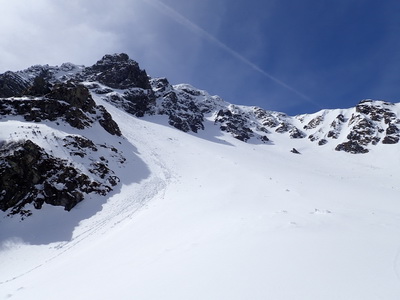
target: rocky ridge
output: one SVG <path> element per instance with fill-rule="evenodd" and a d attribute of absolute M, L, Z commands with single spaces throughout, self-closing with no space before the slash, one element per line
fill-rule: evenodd
<path fill-rule="evenodd" d="M 288 139 L 307 139 L 318 146 L 328 145 L 337 151 L 343 151 L 354 154 L 368 153 L 376 144 L 393 144 L 399 142 L 399 110 L 398 105 L 383 101 L 363 100 L 354 108 L 338 110 L 325 110 L 309 115 L 289 116 L 283 113 L 265 110 L 259 107 L 249 107 L 231 104 L 216 96 L 211 96 L 207 92 L 193 87 L 187 84 L 171 85 L 166 78 L 148 78 L 149 84 L 134 85 L 124 89 L 112 89 L 107 82 L 95 83 L 89 86 L 91 91 L 101 96 L 104 100 L 113 104 L 138 117 L 156 115 L 166 115 L 169 125 L 185 132 L 197 132 L 205 128 L 205 122 L 211 122 L 221 130 L 244 142 L 251 142 L 274 143 L 274 134 L 286 135 Z M 124 64 L 131 65 L 138 67 L 136 63 L 124 55 L 107 56 L 107 62 L 111 64 L 114 58 L 116 65 Z M 137 77 L 144 72 L 139 69 Z"/>
<path fill-rule="evenodd" d="M 312 114 L 292 116 L 255 107 L 230 104 L 217 96 L 213 96 L 188 84 L 171 85 L 167 78 L 151 78 L 139 67 L 138 63 L 123 54 L 106 55 L 92 66 L 87 67 L 66 63 L 58 67 L 37 65 L 22 71 L 0 74 L 0 120 L 21 120 L 33 124 L 45 124 L 57 127 L 61 124 L 82 131 L 98 126 L 112 136 L 121 137 L 121 131 L 104 107 L 96 104 L 92 97 L 97 97 L 137 117 L 166 116 L 169 125 L 181 131 L 197 133 L 209 126 L 217 126 L 220 130 L 243 142 L 275 144 L 278 136 L 290 139 L 303 139 L 318 147 L 325 147 L 354 154 L 368 153 L 377 145 L 397 144 L 400 139 L 400 105 L 383 101 L 363 100 L 356 107 L 348 109 L 324 110 Z M 45 203 L 62 206 L 68 211 L 89 193 L 107 194 L 118 183 L 118 179 L 107 165 L 107 155 L 97 155 L 99 148 L 106 149 L 111 156 L 122 164 L 124 159 L 115 147 L 95 142 L 81 134 L 53 137 L 75 159 L 90 157 L 89 164 L 82 170 L 70 161 L 53 155 L 29 138 L 15 137 L 2 141 L 0 145 L 0 174 L 2 178 L 0 188 L 0 210 L 26 215 L 30 213 L 26 208 L 29 203 L 38 208 Z M 17 185 L 23 187 L 20 191 L 14 190 Z M 38 138 L 37 132 L 28 136 Z"/>
<path fill-rule="evenodd" d="M 0 90 L 0 95 L 10 96 L 12 89 L 20 93 L 33 88 L 35 80 L 42 79 L 39 90 L 47 89 L 44 85 L 54 85 L 71 80 L 76 83 L 80 83 L 104 100 L 138 117 L 157 115 L 165 115 L 170 125 L 185 132 L 197 132 L 205 128 L 205 122 L 212 122 L 223 131 L 244 142 L 253 142 L 274 143 L 273 137 L 275 133 L 287 136 L 290 139 L 307 139 L 318 146 L 331 145 L 335 150 L 353 153 L 365 153 L 371 150 L 373 145 L 398 143 L 400 136 L 398 105 L 382 101 L 363 100 L 354 108 L 339 110 L 325 110 L 309 115 L 289 116 L 283 113 L 270 111 L 257 107 L 249 107 L 231 104 L 216 96 L 211 96 L 207 92 L 193 87 L 187 84 L 171 85 L 166 78 L 150 78 L 145 71 L 140 68 L 137 62 L 131 59 L 125 54 L 106 55 L 90 67 L 79 66 L 68 63 L 61 65 L 61 67 L 35 66 L 23 71 L 0 74 L 0 82 L 4 86 Z"/>

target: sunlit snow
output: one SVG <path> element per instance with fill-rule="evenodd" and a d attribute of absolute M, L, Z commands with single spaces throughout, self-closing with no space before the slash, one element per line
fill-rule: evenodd
<path fill-rule="evenodd" d="M 288 140 L 275 133 L 271 133 L 276 145 L 243 143 L 218 130 L 212 122 L 206 122 L 206 128 L 198 134 L 187 134 L 167 126 L 165 117 L 153 116 L 137 119 L 96 98 L 97 102 L 105 106 L 119 125 L 126 140 L 119 145 L 127 160 L 125 167 L 114 170 L 122 180 L 122 187 L 113 192 L 108 199 L 97 196 L 83 201 L 69 213 L 60 208 L 47 206 L 22 222 L 15 218 L 6 220 L 2 212 L 0 223 L 0 299 L 218 299 L 307 299 L 361 299 L 400 299 L 400 192 L 400 145 L 378 145 L 368 154 L 356 155 L 335 151 L 328 147 L 317 147 L 307 140 Z M 1 122 L 0 140 L 24 133 L 23 121 Z M 41 131 L 55 132 L 45 124 L 38 124 Z M 289 152 L 294 146 L 301 155 Z M 100 133 L 93 128 L 93 136 Z"/>

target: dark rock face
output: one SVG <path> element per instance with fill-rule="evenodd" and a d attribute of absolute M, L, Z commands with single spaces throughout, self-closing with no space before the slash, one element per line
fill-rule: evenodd
<path fill-rule="evenodd" d="M 163 96 L 163 101 L 160 108 L 159 113 L 167 115 L 169 119 L 169 124 L 174 127 L 182 131 L 187 132 L 191 131 L 196 133 L 197 132 L 204 129 L 203 120 L 204 122 L 203 114 L 195 103 L 191 99 L 187 99 L 183 100 L 178 98 L 175 92 L 170 92 Z"/>
<path fill-rule="evenodd" d="M 367 145 L 372 142 L 375 132 L 375 128 L 374 123 L 366 118 L 359 117 L 353 115 L 353 118 L 350 119 L 349 123 L 351 126 L 354 122 L 354 125 L 351 132 L 348 134 L 347 138 L 350 140 L 356 141 L 361 145 Z"/>
<path fill-rule="evenodd" d="M 84 137 L 76 136 L 68 136 L 63 139 L 64 145 L 63 145 L 69 152 L 71 156 L 78 156 L 82 158 L 88 157 L 90 153 L 97 152 L 99 151 L 98 147 L 108 149 L 109 153 L 109 156 L 114 157 L 120 164 L 124 163 L 126 159 L 122 156 L 116 148 L 108 146 L 104 144 L 96 145 L 89 139 Z M 114 186 L 118 184 L 119 180 L 114 174 L 114 172 L 108 166 L 108 159 L 101 155 L 98 159 L 92 157 L 88 159 L 92 161 L 88 167 L 88 171 L 93 174 L 100 178 L 103 183 L 109 189 L 100 193 L 104 196 L 110 189 L 111 191 L 111 186 Z"/>
<path fill-rule="evenodd" d="M 9 71 L 2 74 L 0 74 L 0 97 L 5 97 L 3 98 L 9 97 L 18 96 L 22 95 L 25 90 L 29 88 L 29 83 L 23 80 L 20 76 L 13 72 Z"/>
<path fill-rule="evenodd" d="M 204 130 L 204 113 L 206 113 L 208 109 L 208 104 L 199 102 L 196 98 L 202 96 L 200 91 L 188 88 L 183 88 L 179 90 L 175 89 L 170 84 L 166 78 L 151 79 L 151 83 L 157 102 L 153 109 L 152 114 L 168 115 L 168 124 L 182 131 L 187 132 L 191 131 L 196 133 L 200 130 Z"/>
<path fill-rule="evenodd" d="M 318 145 L 321 146 L 326 144 L 329 142 L 325 139 L 322 139 L 318 141 Z"/>
<path fill-rule="evenodd" d="M 154 114 L 155 101 L 156 101 L 154 94 L 151 90 L 146 90 L 138 88 L 133 88 L 123 92 L 122 94 L 111 91 L 95 89 L 97 90 L 93 91 L 99 94 L 104 94 L 103 99 L 108 102 L 112 104 L 137 117 L 142 117 L 145 115 L 149 115 Z"/>
<path fill-rule="evenodd" d="M 219 123 L 222 131 L 230 132 L 235 138 L 245 142 L 250 139 L 253 135 L 253 131 L 247 126 L 247 121 L 243 115 L 236 113 L 232 113 L 229 109 L 221 110 L 217 114 L 215 119 L 215 123 Z"/>
<path fill-rule="evenodd" d="M 396 115 L 389 109 L 392 105 L 391 103 L 383 102 L 382 105 L 377 105 L 371 100 L 362 100 L 356 107 L 356 112 L 369 116 L 369 118 L 373 121 L 380 121 L 384 118 L 385 123 L 388 123 L 396 118 Z"/>
<path fill-rule="evenodd" d="M 260 120 L 261 124 L 266 127 L 273 128 L 278 126 L 279 125 L 279 121 L 275 118 L 269 114 L 264 110 L 258 107 L 257 107 L 255 108 L 254 109 L 254 114 L 257 119 Z"/>
<path fill-rule="evenodd" d="M 369 150 L 361 146 L 355 141 L 349 141 L 340 144 L 334 149 L 337 151 L 343 151 L 348 152 L 353 154 L 368 153 L 369 151 Z"/>
<path fill-rule="evenodd" d="M 36 209 L 40 209 L 44 203 L 57 206 L 61 206 L 69 211 L 78 203 L 84 199 L 84 194 L 93 192 L 104 194 L 110 191 L 111 187 L 95 181 L 91 181 L 88 176 L 82 173 L 66 161 L 50 155 L 37 145 L 29 140 L 2 144 L 0 148 L 0 210 L 5 211 L 10 210 L 10 214 L 20 214 L 24 216 L 32 214 L 29 210 L 24 207 L 28 204 L 33 204 Z"/>
<path fill-rule="evenodd" d="M 52 86 L 52 85 L 49 81 L 49 77 L 48 72 L 44 71 L 42 71 L 39 75 L 35 77 L 31 86 L 25 91 L 24 90 L 24 95 L 38 96 L 42 96 L 47 94 L 51 92 Z"/>
<path fill-rule="evenodd" d="M 391 109 L 393 105 L 390 103 L 380 101 L 362 100 L 356 107 L 356 111 L 349 120 L 348 125 L 351 126 L 351 130 L 347 137 L 349 141 L 341 144 L 336 147 L 336 150 L 345 151 L 352 153 L 365 153 L 369 151 L 366 148 L 369 144 L 376 145 L 382 140 L 382 144 L 394 144 L 399 142 L 400 138 L 400 130 L 398 127 L 399 121 L 396 114 Z"/>
<path fill-rule="evenodd" d="M 398 137 L 400 136 L 387 136 L 383 139 L 382 143 L 385 144 L 394 144 L 398 143 L 400 138 Z"/>
<path fill-rule="evenodd" d="M 337 139 L 340 133 L 342 127 L 345 122 L 345 117 L 342 115 L 344 114 L 339 114 L 334 121 L 333 120 L 330 126 L 331 128 L 327 135 L 328 138 Z"/>
<path fill-rule="evenodd" d="M 96 81 L 110 88 L 102 88 L 96 84 L 91 87 L 96 94 L 104 95 L 103 99 L 123 109 L 129 113 L 138 117 L 142 117 L 147 114 L 152 114 L 154 109 L 156 98 L 153 91 L 148 77 L 145 71 L 140 69 L 138 63 L 132 60 L 125 53 L 111 55 L 106 55 L 94 65 L 85 69 L 83 72 L 76 77 L 79 80 L 92 81 Z M 115 93 L 113 89 L 125 90 L 121 93 Z"/>
<path fill-rule="evenodd" d="M 394 124 L 389 123 L 387 128 L 386 130 L 386 134 L 388 135 L 392 135 L 396 134 L 400 132 L 400 129 Z"/>
<path fill-rule="evenodd" d="M 125 110 L 130 113 L 138 117 L 142 117 L 147 113 L 151 114 L 153 110 L 155 103 L 155 97 L 152 90 L 139 89 L 138 88 L 134 89 L 130 89 L 124 92 L 123 97 L 125 105 Z"/>
<path fill-rule="evenodd" d="M 298 128 L 287 122 L 283 122 L 279 124 L 279 126 L 274 130 L 278 133 L 284 133 L 288 132 L 290 137 L 291 138 L 296 139 L 300 139 L 306 137 L 306 134 L 300 130 Z"/>
<path fill-rule="evenodd" d="M 85 69 L 82 75 L 93 81 L 97 81 L 112 88 L 119 89 L 126 89 L 134 87 L 145 89 L 151 89 L 148 77 L 145 71 L 140 69 L 138 63 L 130 59 L 128 55 L 124 53 L 120 53 L 122 54 L 106 55 L 94 65 Z"/>
<path fill-rule="evenodd" d="M 111 114 L 102 106 L 97 106 L 98 114 L 98 115 L 97 119 L 99 123 L 106 131 L 112 135 L 121 136 L 122 136 L 122 134 L 118 125 L 112 118 Z"/>
<path fill-rule="evenodd" d="M 283 123 L 280 123 L 278 127 L 277 127 L 275 131 L 278 133 L 284 133 L 289 131 L 290 125 L 287 123 L 281 122 Z"/>
<path fill-rule="evenodd" d="M 296 127 L 292 127 L 289 131 L 289 136 L 294 139 L 300 139 L 306 137 L 306 134 L 300 130 Z"/>
<path fill-rule="evenodd" d="M 87 88 L 82 85 L 71 83 L 62 83 L 55 85 L 52 91 L 43 98 L 27 98 L 29 99 L 16 98 L 0 99 L 0 115 L 22 115 L 26 121 L 40 122 L 43 120 L 55 121 L 59 119 L 64 121 L 74 128 L 83 129 L 92 126 L 94 122 L 98 121 L 103 128 L 111 134 L 119 136 L 121 135 L 119 127 L 112 119 L 110 114 L 102 107 L 95 104 Z"/>
<path fill-rule="evenodd" d="M 86 112 L 94 113 L 96 104 L 92 98 L 88 89 L 82 85 L 75 83 L 71 81 L 66 82 L 68 83 L 60 83 L 54 86 L 51 92 L 46 95 L 46 98 L 50 99 L 59 100 L 65 101 L 75 108 L 80 109 Z"/>
<path fill-rule="evenodd" d="M 303 127 L 305 129 L 313 129 L 315 128 L 323 122 L 324 118 L 321 114 L 320 116 L 318 116 L 311 120 L 308 124 Z"/>
<path fill-rule="evenodd" d="M 215 123 L 221 123 L 221 130 L 232 133 L 231 134 L 236 138 L 243 141 L 247 141 L 254 137 L 264 143 L 270 141 L 266 134 L 270 133 L 270 129 L 281 134 L 287 133 L 291 139 L 300 139 L 306 137 L 307 135 L 291 123 L 290 117 L 284 114 L 275 112 L 269 112 L 254 106 L 252 110 L 243 110 L 239 107 L 234 105 L 229 105 L 228 107 L 219 110 L 215 119 Z"/>
<path fill-rule="evenodd" d="M 0 115 L 22 115 L 26 121 L 40 122 L 43 120 L 55 121 L 60 118 L 65 121 L 73 127 L 80 129 L 83 129 L 91 124 L 91 120 L 80 110 L 65 103 L 58 101 L 47 99 L 37 99 L 27 100 L 16 98 L 18 99 L 0 99 Z"/>

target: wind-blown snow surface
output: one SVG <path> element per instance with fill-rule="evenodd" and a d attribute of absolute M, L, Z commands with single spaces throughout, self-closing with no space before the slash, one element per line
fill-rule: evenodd
<path fill-rule="evenodd" d="M 400 207 L 399 198 L 400 158 L 398 145 L 378 145 L 369 154 L 353 155 L 322 147 L 313 147 L 309 141 L 291 140 L 290 145 L 283 139 L 274 145 L 244 143 L 222 133 L 211 122 L 198 134 L 188 134 L 166 126 L 166 117 L 155 116 L 138 119 L 102 102 L 120 126 L 124 135 L 137 151 L 121 149 L 125 155 L 132 153 L 125 176 L 135 176 L 136 182 L 124 184 L 121 190 L 113 194 L 97 213 L 80 222 L 71 233 L 73 237 L 43 244 L 29 244 L 17 237 L 3 241 L 0 253 L 0 299 L 256 299 L 400 299 Z M 69 218 L 77 219 L 91 211 L 96 199 L 81 203 L 69 213 L 47 206 L 45 210 L 34 214 L 31 221 L 19 225 L 29 227 L 41 218 L 50 218 L 48 226 L 33 234 L 45 236 L 55 228 L 63 227 Z M 290 153 L 293 144 L 302 155 Z M 277 133 L 272 139 L 277 142 L 280 137 Z"/>

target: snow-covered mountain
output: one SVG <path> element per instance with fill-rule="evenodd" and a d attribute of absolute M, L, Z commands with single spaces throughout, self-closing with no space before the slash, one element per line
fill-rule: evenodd
<path fill-rule="evenodd" d="M 105 56 L 90 68 L 69 63 L 59 66 L 34 66 L 22 71 L 0 74 L 0 299 L 354 299 L 398 299 L 400 295 L 400 240 L 399 169 L 400 104 L 363 99 L 355 108 L 326 110 L 306 115 L 292 116 L 259 108 L 232 104 L 187 84 L 171 85 L 166 78 L 152 78 L 124 53 Z"/>
<path fill-rule="evenodd" d="M 125 54 L 118 54 L 105 56 L 91 67 L 77 66 L 70 63 L 64 64 L 60 67 L 36 66 L 15 73 L 7 72 L 0 77 L 0 83 L 3 87 L 0 91 L 0 97 L 16 96 L 22 94 L 40 95 L 50 91 L 50 86 L 60 82 L 73 81 L 84 85 L 95 95 L 101 95 L 102 99 L 138 117 L 149 115 L 167 115 L 169 125 L 186 132 L 197 132 L 205 128 L 204 122 L 214 122 L 222 131 L 229 132 L 234 137 L 245 142 L 256 142 L 274 143 L 274 133 L 279 133 L 291 139 L 307 139 L 319 146 L 327 145 L 335 150 L 353 153 L 367 153 L 378 144 L 395 144 L 399 142 L 400 132 L 399 104 L 389 103 L 384 101 L 362 100 L 356 107 L 348 109 L 325 110 L 309 115 L 288 116 L 284 113 L 268 111 L 258 107 L 250 107 L 231 104 L 216 96 L 211 96 L 205 91 L 197 89 L 187 84 L 171 85 L 166 78 L 149 78 L 144 70 L 140 69 L 138 63 L 132 60 Z"/>

